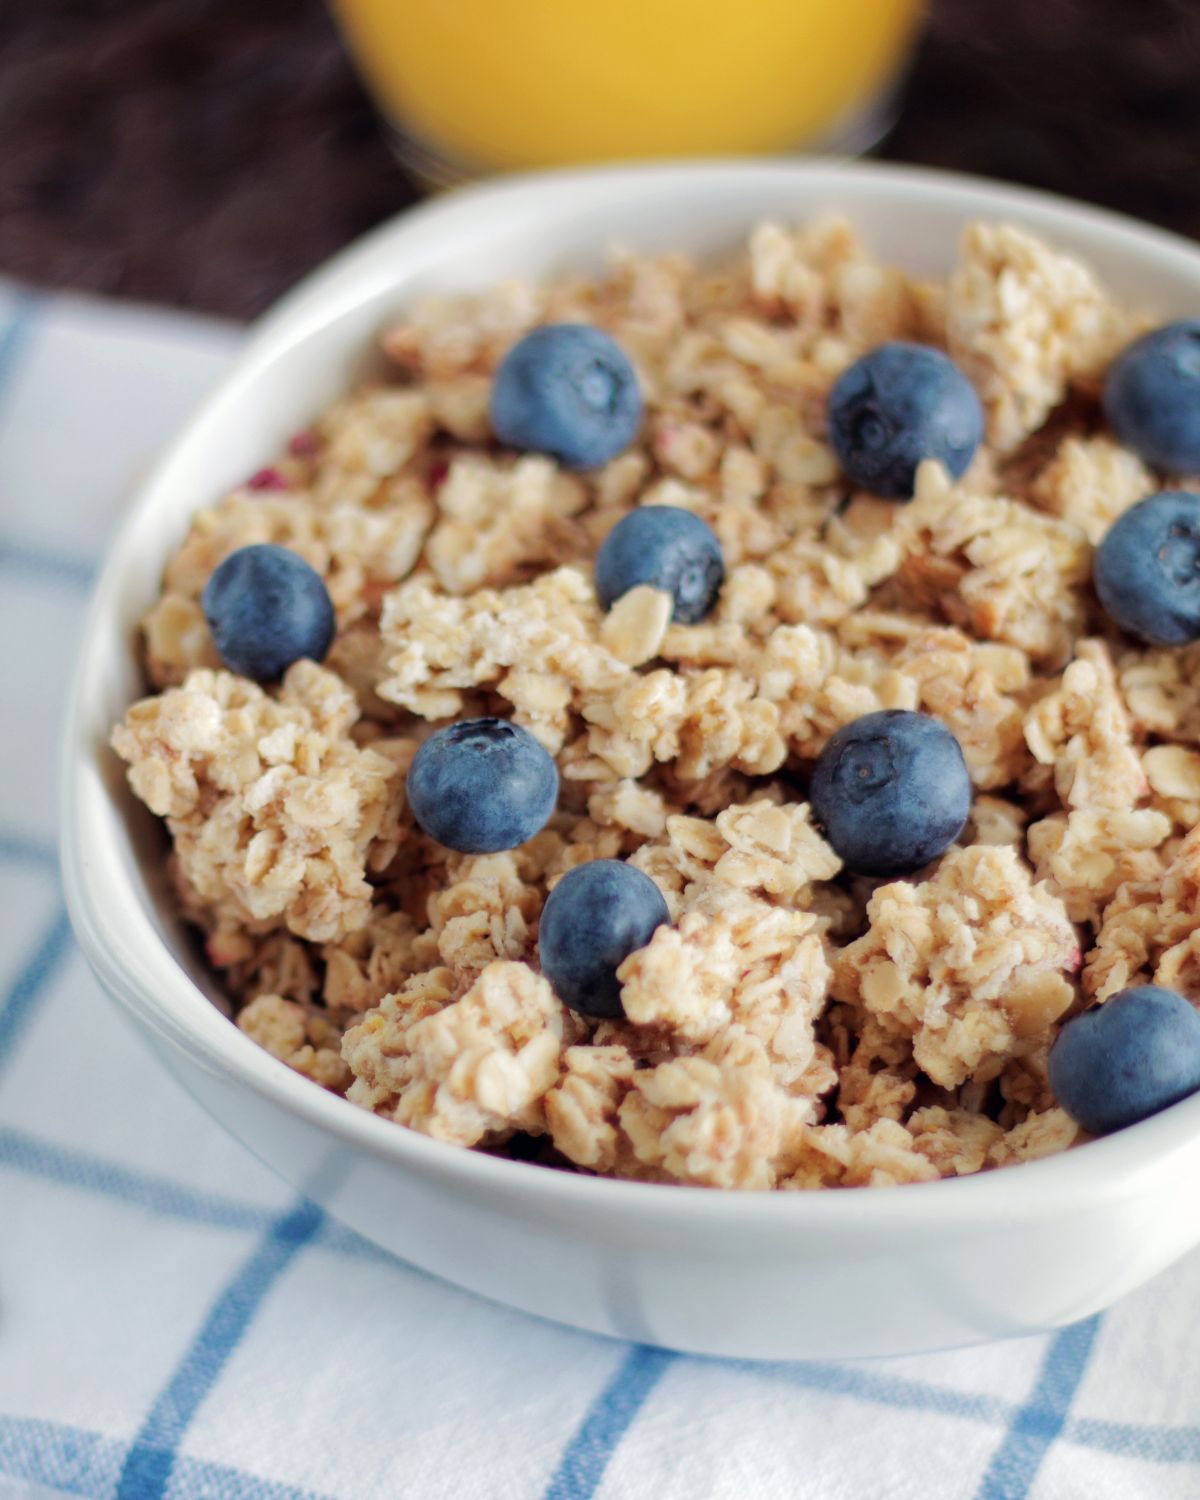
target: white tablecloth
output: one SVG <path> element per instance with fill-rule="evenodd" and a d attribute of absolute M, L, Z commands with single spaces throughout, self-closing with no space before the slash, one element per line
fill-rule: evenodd
<path fill-rule="evenodd" d="M 96 987 L 71 940 L 56 874 L 54 784 L 58 720 L 90 576 L 132 482 L 232 355 L 237 329 L 176 314 L 75 299 L 31 296 L 0 285 L 0 1180 L 0 1496 L 203 1497 L 459 1500 L 698 1500 L 1089 1500 L 1200 1497 L 1200 1257 L 1194 1256 L 1107 1314 L 1057 1334 L 957 1353 L 872 1363 L 754 1365 L 677 1356 L 558 1329 L 483 1302 L 397 1263 L 295 1198 L 163 1076 Z"/>

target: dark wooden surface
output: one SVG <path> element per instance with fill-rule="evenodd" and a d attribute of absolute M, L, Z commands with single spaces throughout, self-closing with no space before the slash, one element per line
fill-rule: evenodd
<path fill-rule="evenodd" d="M 415 196 L 386 149 L 320 0 L 4 0 L 0 7 L 0 270 L 31 280 L 183 305 L 244 318 L 260 310 L 310 266 Z M 1030 183 L 1116 207 L 1200 238 L 1200 0 L 936 0 L 898 125 L 877 154 Z"/>

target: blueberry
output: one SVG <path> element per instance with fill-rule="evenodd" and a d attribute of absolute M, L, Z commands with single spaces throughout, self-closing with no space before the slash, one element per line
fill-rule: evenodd
<path fill-rule="evenodd" d="M 1103 390 L 1103 406 L 1108 422 L 1122 443 L 1135 450 L 1147 463 L 1171 472 L 1184 473 L 1200 471 L 1200 320 L 1185 320 L 1163 326 L 1135 340 L 1120 353 L 1109 368 Z"/>
<path fill-rule="evenodd" d="M 818 758 L 811 779 L 809 796 L 815 819 L 850 872 L 871 876 L 893 877 L 914 872 L 945 850 L 963 829 L 971 807 L 971 785 L 962 752 L 956 737 L 938 721 L 924 714 L 903 710 L 885 710 L 862 716 L 834 733 Z"/>
<path fill-rule="evenodd" d="M 1048 1068 L 1050 1084 L 1060 1105 L 1085 1131 L 1102 1135 L 1142 1120 L 1200 1089 L 1200 1015 L 1179 993 L 1153 984 L 1126 989 L 1066 1023 L 1050 1050 Z"/>
<path fill-rule="evenodd" d="M 335 634 L 335 614 L 321 575 L 298 555 L 276 544 L 253 544 L 234 551 L 215 568 L 202 591 L 202 606 L 221 659 L 232 671 L 261 682 L 276 681 L 294 662 L 303 658 L 322 661 Z"/>
<path fill-rule="evenodd" d="M 646 945 L 657 928 L 670 920 L 666 903 L 656 884 L 640 870 L 618 860 L 600 859 L 577 866 L 563 876 L 548 897 L 541 916 L 539 938 L 541 969 L 562 1002 L 579 1013 L 600 1018 L 622 1015 L 617 968 L 630 953 Z"/>
<path fill-rule="evenodd" d="M 499 718 L 480 718 L 460 721 L 437 732 L 422 744 L 411 764 L 405 784 L 409 806 L 422 829 L 443 846 L 462 852 L 479 853 L 506 850 L 526 842 L 544 827 L 555 808 L 558 792 L 558 771 L 553 758 L 527 730 Z"/>
<path fill-rule="evenodd" d="M 1122 514 L 1108 530 L 1095 553 L 1093 571 L 1095 589 L 1107 614 L 1122 629 L 1156 646 L 1178 646 L 1200 638 L 1200 495 L 1186 491 L 1165 491 L 1147 497 Z"/>
<path fill-rule="evenodd" d="M 968 379 L 946 355 L 932 348 L 898 340 L 881 346 L 854 362 L 839 378 L 830 392 L 827 418 L 830 441 L 845 472 L 854 485 L 886 499 L 911 499 L 918 465 L 923 459 L 939 459 L 956 479 L 967 469 L 983 436 L 983 414 L 979 399 Z"/>
<path fill-rule="evenodd" d="M 510 349 L 496 372 L 491 395 L 491 425 L 498 439 L 513 448 L 549 453 L 571 469 L 590 469 L 600 466 L 630 446 L 641 420 L 641 398 L 632 364 L 617 343 L 602 331 L 583 324 L 556 324 L 536 328 Z"/>
<path fill-rule="evenodd" d="M 672 619 L 687 624 L 697 623 L 711 611 L 726 573 L 720 543 L 710 527 L 696 515 L 677 507 L 652 505 L 639 508 L 622 518 L 612 529 L 598 550 L 594 572 L 597 594 L 606 608 L 636 585 L 650 585 L 671 593 L 674 600 Z"/>

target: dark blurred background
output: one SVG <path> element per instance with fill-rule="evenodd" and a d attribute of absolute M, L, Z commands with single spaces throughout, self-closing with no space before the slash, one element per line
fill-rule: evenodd
<path fill-rule="evenodd" d="M 0 270 L 37 283 L 87 289 L 243 317 L 259 312 L 289 284 L 337 247 L 414 199 L 415 193 L 395 166 L 320 0 L 4 0 L 0 7 Z M 1088 198 L 1200 238 L 1200 0 L 936 0 L 896 128 L 876 154 L 999 177 Z"/>

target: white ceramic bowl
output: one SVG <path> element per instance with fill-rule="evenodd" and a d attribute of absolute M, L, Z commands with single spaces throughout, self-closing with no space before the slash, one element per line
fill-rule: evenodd
<path fill-rule="evenodd" d="M 408 1261 L 488 1297 L 576 1327 L 698 1352 L 749 1357 L 839 1357 L 922 1351 L 1043 1329 L 1080 1319 L 1120 1297 L 1200 1241 L 1200 1096 L 1128 1130 L 1060 1157 L 971 1178 L 884 1190 L 749 1195 L 591 1179 L 459 1150 L 373 1117 L 294 1074 L 242 1035 L 212 1003 L 213 986 L 176 916 L 163 880 L 161 830 L 126 792 L 121 767 L 105 746 L 110 726 L 140 691 L 135 626 L 192 514 L 272 456 L 285 439 L 346 386 L 371 337 L 387 316 L 425 292 L 482 286 L 513 272 L 535 277 L 598 261 L 614 238 L 648 250 L 679 246 L 702 255 L 731 248 L 759 217 L 798 221 L 825 209 L 845 210 L 884 256 L 918 273 L 945 272 L 964 222 L 979 216 L 1011 220 L 1087 256 L 1123 295 L 1161 315 L 1194 314 L 1200 306 L 1200 251 L 1187 243 L 1091 208 L 970 180 L 892 167 L 736 163 L 599 170 L 499 182 L 445 198 L 380 228 L 308 280 L 257 327 L 238 363 L 143 487 L 114 546 L 93 598 L 67 726 L 62 789 L 62 855 L 68 902 L 78 938 L 103 985 L 135 1021 L 164 1064 L 222 1124 L 286 1179 L 351 1226 Z"/>

